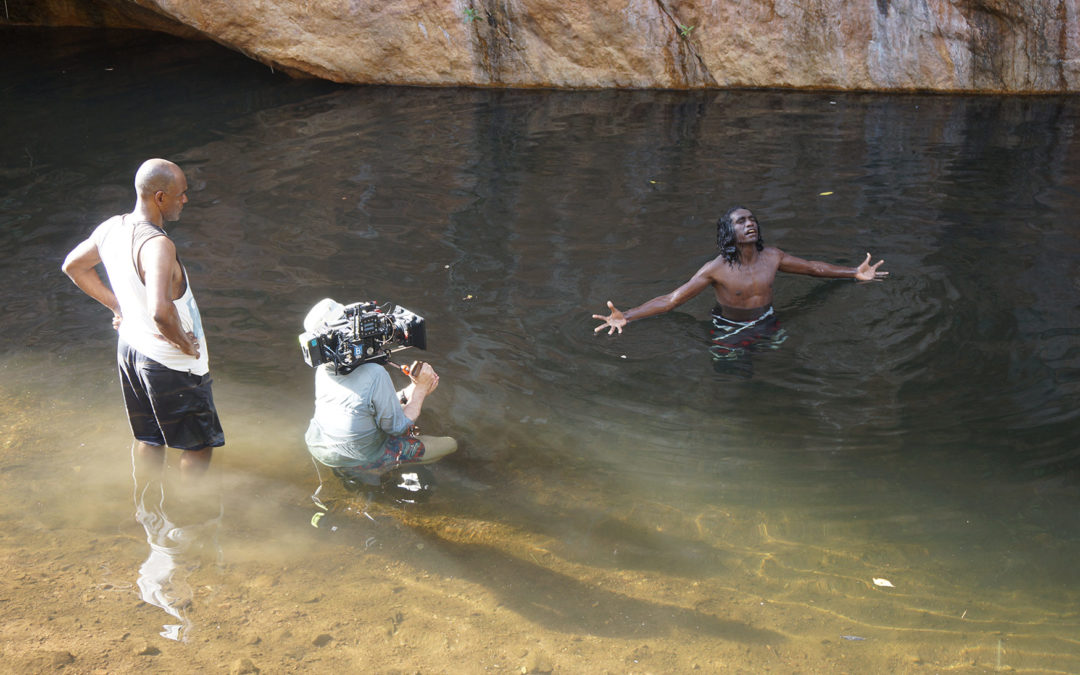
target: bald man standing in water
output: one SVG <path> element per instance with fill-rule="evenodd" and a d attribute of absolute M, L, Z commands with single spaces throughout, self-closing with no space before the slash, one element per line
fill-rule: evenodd
<path fill-rule="evenodd" d="M 716 304 L 713 310 L 714 325 L 725 338 L 748 335 L 748 331 L 772 318 L 773 282 L 778 271 L 828 278 L 847 278 L 864 281 L 884 278 L 888 273 L 877 269 L 884 261 L 870 265 L 870 253 L 859 267 L 845 267 L 817 261 L 808 261 L 764 245 L 757 219 L 748 209 L 736 206 L 723 215 L 717 223 L 717 240 L 719 255 L 699 269 L 691 279 L 675 290 L 624 312 L 617 309 L 610 300 L 607 305 L 611 312 L 608 316 L 594 314 L 593 318 L 604 322 L 593 331 L 621 332 L 629 322 L 667 312 L 681 305 L 711 286 L 715 292 Z"/>
<path fill-rule="evenodd" d="M 118 330 L 118 364 L 127 413 L 140 458 L 164 460 L 164 446 L 181 450 L 181 473 L 197 476 L 209 465 L 213 448 L 224 445 L 224 437 L 213 401 L 204 334 L 200 314 L 174 243 L 163 230 L 164 222 L 177 222 L 188 199 L 186 175 L 175 163 L 162 159 L 149 159 L 140 166 L 135 177 L 136 202 L 132 212 L 107 219 L 69 253 L 61 268 L 83 292 L 113 311 L 113 326 Z M 110 282 L 107 287 L 94 267 L 103 262 Z"/>

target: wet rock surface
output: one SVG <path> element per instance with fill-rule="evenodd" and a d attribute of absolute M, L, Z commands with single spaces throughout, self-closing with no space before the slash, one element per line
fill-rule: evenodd
<path fill-rule="evenodd" d="M 144 27 L 189 37 L 202 35 L 280 70 L 342 82 L 411 85 L 582 88 L 666 88 L 759 87 L 1006 92 L 1066 92 L 1080 89 L 1080 0 L 1022 4 L 1009 0 L 928 0 L 924 2 L 828 0 L 792 1 L 735 0 L 726 3 L 605 0 L 581 3 L 546 0 L 473 0 L 467 3 L 432 3 L 421 0 L 399 0 L 379 3 L 236 0 L 95 0 L 91 2 L 10 0 L 0 23 Z"/>

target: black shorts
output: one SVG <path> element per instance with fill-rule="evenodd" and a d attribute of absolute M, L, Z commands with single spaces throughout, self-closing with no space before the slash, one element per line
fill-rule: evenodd
<path fill-rule="evenodd" d="M 224 445 L 224 436 L 213 400 L 210 373 L 200 376 L 174 370 L 144 356 L 120 339 L 117 354 L 119 371 L 127 413 L 135 440 L 154 446 L 165 446 L 182 450 L 196 450 Z"/>

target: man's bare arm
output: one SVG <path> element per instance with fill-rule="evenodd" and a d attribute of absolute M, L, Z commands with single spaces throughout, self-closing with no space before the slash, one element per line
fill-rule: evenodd
<path fill-rule="evenodd" d="M 112 291 L 102 280 L 95 268 L 102 261 L 96 244 L 88 238 L 75 247 L 68 255 L 62 265 L 62 270 L 86 294 L 111 310 L 114 315 L 114 327 L 118 325 L 121 314 L 120 308 L 115 295 Z"/>
<path fill-rule="evenodd" d="M 410 387 L 412 391 L 408 394 L 407 402 L 403 405 L 403 412 L 411 421 L 416 422 L 422 410 L 422 406 L 427 396 L 437 388 L 440 379 L 430 364 L 424 363 L 418 367 L 414 362 L 412 372 L 409 376 L 411 381 Z"/>
<path fill-rule="evenodd" d="M 695 297 L 712 284 L 711 268 L 715 261 L 704 266 L 688 281 L 670 293 L 656 297 L 638 306 L 624 312 L 617 309 L 610 300 L 607 304 L 612 313 L 606 316 L 594 314 L 592 318 L 605 322 L 593 329 L 595 334 L 607 328 L 609 335 L 616 331 L 621 333 L 624 326 L 631 321 L 657 315 L 668 312 Z"/>
<path fill-rule="evenodd" d="M 193 335 L 184 331 L 180 322 L 179 315 L 173 302 L 172 289 L 173 265 L 177 264 L 175 246 L 171 240 L 164 236 L 157 236 L 146 242 L 139 253 L 139 259 L 144 272 L 147 295 L 148 310 L 156 326 L 164 339 L 174 345 L 185 354 L 199 358 L 199 346 Z"/>
<path fill-rule="evenodd" d="M 886 271 L 878 271 L 878 267 L 884 263 L 883 259 L 872 265 L 870 265 L 871 256 L 868 252 L 866 259 L 857 267 L 845 267 L 819 261 L 810 261 L 781 252 L 779 270 L 784 272 L 829 278 L 849 278 L 864 281 L 884 278 L 890 274 Z"/>

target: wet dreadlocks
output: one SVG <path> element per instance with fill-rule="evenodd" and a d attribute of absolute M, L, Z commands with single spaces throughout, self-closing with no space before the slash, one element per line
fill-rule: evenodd
<path fill-rule="evenodd" d="M 733 266 L 740 262 L 739 251 L 737 247 L 733 221 L 731 215 L 738 210 L 749 210 L 741 206 L 736 206 L 731 208 L 720 217 L 717 222 L 717 247 L 727 263 Z M 756 245 L 757 251 L 762 251 L 765 245 L 761 236 L 760 223 L 758 229 L 758 238 Z"/>

